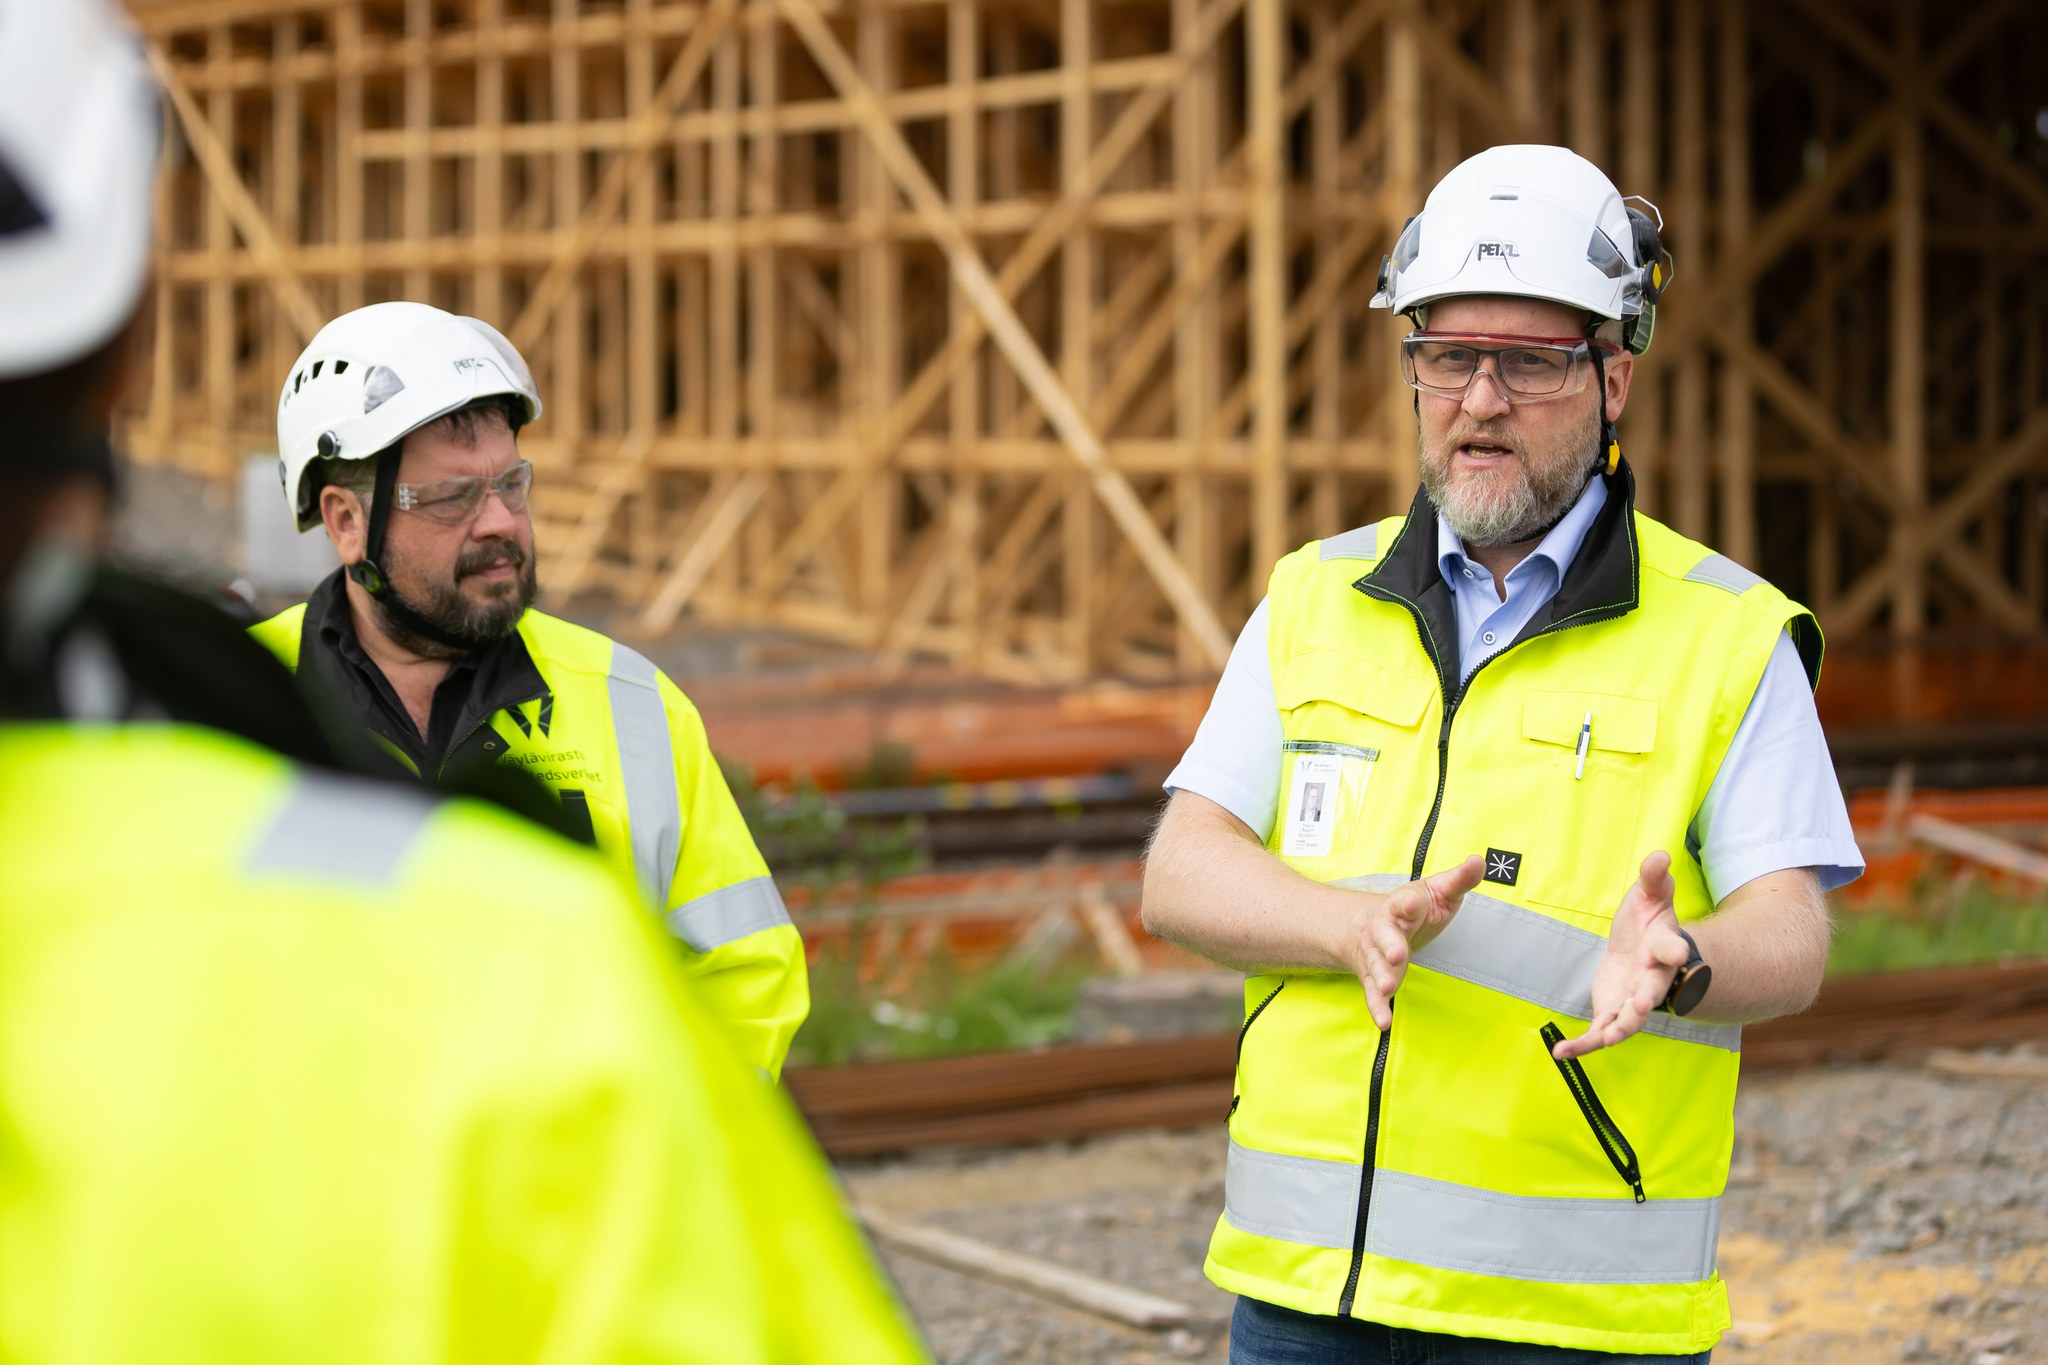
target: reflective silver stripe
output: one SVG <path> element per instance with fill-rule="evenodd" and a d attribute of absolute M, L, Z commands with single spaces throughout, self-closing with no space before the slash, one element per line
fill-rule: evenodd
<path fill-rule="evenodd" d="M 1739 595 L 1765 582 L 1763 578 L 1723 555 L 1716 553 L 1705 558 L 1684 576 L 1686 581 L 1710 584 Z"/>
<path fill-rule="evenodd" d="M 1310 1245 L 1347 1250 L 1353 1247 L 1361 1167 L 1357 1163 L 1335 1162 L 1266 1152 L 1241 1146 L 1233 1140 L 1227 1153 L 1224 1218 L 1243 1232 Z"/>
<path fill-rule="evenodd" d="M 673 934 L 698 952 L 707 952 L 763 930 L 793 923 L 772 878 L 762 875 L 707 893 L 668 911 L 665 921 Z"/>
<path fill-rule="evenodd" d="M 1375 524 L 1353 529 L 1332 537 L 1325 538 L 1320 542 L 1319 561 L 1347 558 L 1370 559 L 1377 557 L 1377 545 L 1379 526 Z"/>
<path fill-rule="evenodd" d="M 1414 954 L 1414 962 L 1440 973 L 1493 989 L 1573 1018 L 1591 1020 L 1590 985 L 1609 945 L 1604 937 L 1476 891 L 1466 894 L 1461 907 L 1442 934 Z M 1658 1012 L 1644 1022 L 1642 1031 L 1660 1036 L 1739 1052 L 1741 1027 L 1693 1022 Z M 1343 887 L 1387 893 L 1407 880 L 1395 874 L 1374 874 L 1335 883 Z"/>
<path fill-rule="evenodd" d="M 314 774 L 302 775 L 281 809 L 251 849 L 246 865 L 250 871 L 286 873 L 359 883 L 379 884 L 389 882 L 433 809 L 432 801 L 399 788 Z"/>
<path fill-rule="evenodd" d="M 1517 1196 L 1380 1169 L 1375 1172 L 1366 1247 L 1372 1254 L 1424 1265 L 1520 1279 L 1578 1283 L 1696 1283 L 1712 1276 L 1720 1212 L 1719 1199 L 1578 1199 Z M 1348 1251 L 1352 1248 L 1361 1168 L 1356 1164 L 1260 1152 L 1232 1142 L 1227 1158 L 1225 1218 L 1240 1231 L 1300 1244 Z"/>
<path fill-rule="evenodd" d="M 661 909 L 674 875 L 680 844 L 679 798 L 668 718 L 658 687 L 658 672 L 652 662 L 626 646 L 615 642 L 608 686 L 636 875 L 648 904 Z"/>
<path fill-rule="evenodd" d="M 1373 1254 L 1434 1267 L 1521 1279 L 1573 1283 L 1697 1283 L 1713 1276 L 1720 1212 L 1720 1199 L 1588 1199 L 1517 1196 L 1380 1169 L 1375 1174 L 1365 1248 Z"/>

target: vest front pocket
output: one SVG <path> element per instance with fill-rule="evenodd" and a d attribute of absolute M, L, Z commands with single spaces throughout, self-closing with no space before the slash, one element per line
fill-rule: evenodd
<path fill-rule="evenodd" d="M 1658 708 L 1653 701 L 1613 694 L 1534 692 L 1525 700 L 1522 733 L 1530 748 L 1529 760 L 1543 770 L 1535 846 L 1524 851 L 1517 888 L 1529 901 L 1566 911 L 1583 927 L 1602 932 L 1635 879 L 1642 854 L 1636 839 L 1646 775 L 1655 747 Z"/>
<path fill-rule="evenodd" d="M 1302 874 L 1321 882 L 1389 868 L 1361 866 L 1363 824 L 1385 805 L 1383 760 L 1400 770 L 1392 773 L 1396 793 L 1424 755 L 1416 742 L 1418 729 L 1435 694 L 1433 679 L 1390 671 L 1355 653 L 1318 649 L 1288 659 L 1276 668 L 1275 690 L 1283 725 L 1275 818 L 1267 846 Z"/>

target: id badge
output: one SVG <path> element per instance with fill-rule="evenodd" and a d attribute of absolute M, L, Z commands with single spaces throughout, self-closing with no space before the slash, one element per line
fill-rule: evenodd
<path fill-rule="evenodd" d="M 1280 853 L 1289 858 L 1324 858 L 1331 854 L 1338 821 L 1356 816 L 1379 751 L 1352 746 L 1310 741 L 1291 741 L 1282 746 L 1289 773 L 1285 802 L 1278 821 L 1282 830 Z"/>

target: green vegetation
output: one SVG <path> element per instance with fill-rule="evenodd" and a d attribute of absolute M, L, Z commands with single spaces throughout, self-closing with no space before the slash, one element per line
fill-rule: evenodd
<path fill-rule="evenodd" d="M 786 892 L 800 904 L 819 905 L 829 895 L 850 914 L 845 936 L 820 936 L 810 968 L 812 1011 L 793 1043 L 790 1062 L 815 1065 L 1012 1049 L 1043 1044 L 1065 1035 L 1079 986 L 1094 971 L 1093 956 L 1057 934 L 990 965 L 969 971 L 941 946 L 911 965 L 891 957 L 878 911 L 880 886 L 887 880 L 924 869 L 924 824 L 917 818 L 848 820 L 808 778 L 787 792 L 766 793 L 735 765 L 725 773 L 744 817 Z M 859 764 L 847 764 L 849 788 L 868 789 L 912 785 L 914 766 L 904 746 L 884 745 Z"/>
<path fill-rule="evenodd" d="M 812 1013 L 792 1046 L 791 1063 L 819 1065 L 1017 1049 L 1055 1042 L 1066 1035 L 1079 985 L 1097 970 L 1089 955 L 1068 953 L 1049 963 L 1003 962 L 974 971 L 964 970 L 941 949 L 928 956 L 896 995 L 884 995 L 874 981 L 862 982 L 841 951 L 822 952 L 812 968 Z"/>
<path fill-rule="evenodd" d="M 1828 969 L 1831 976 L 1978 964 L 2032 957 L 2048 957 L 2048 898 L 1995 893 L 1978 882 L 1934 887 L 1905 905 L 1837 912 Z"/>

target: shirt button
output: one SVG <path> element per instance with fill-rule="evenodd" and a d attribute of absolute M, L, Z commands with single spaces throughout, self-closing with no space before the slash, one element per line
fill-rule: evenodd
<path fill-rule="evenodd" d="M 1484 633 L 1482 637 L 1482 643 L 1489 645 L 1495 644 L 1496 639 L 1496 633 L 1488 631 Z"/>
<path fill-rule="evenodd" d="M 1474 572 L 1468 567 L 1463 570 L 1463 575 L 1467 580 L 1474 578 Z"/>

